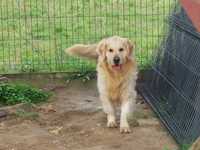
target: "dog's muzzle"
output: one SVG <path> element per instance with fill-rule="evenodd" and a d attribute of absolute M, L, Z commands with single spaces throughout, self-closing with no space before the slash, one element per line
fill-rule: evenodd
<path fill-rule="evenodd" d="M 119 65 L 120 61 L 120 58 L 117 56 L 115 56 L 113 60 L 115 65 Z"/>

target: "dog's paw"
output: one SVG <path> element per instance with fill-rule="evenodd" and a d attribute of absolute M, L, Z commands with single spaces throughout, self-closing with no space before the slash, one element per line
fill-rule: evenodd
<path fill-rule="evenodd" d="M 130 133 L 131 131 L 130 127 L 120 127 L 120 133 Z"/>
<path fill-rule="evenodd" d="M 116 121 L 108 121 L 107 123 L 107 127 L 112 128 L 116 128 L 117 126 L 117 125 Z"/>

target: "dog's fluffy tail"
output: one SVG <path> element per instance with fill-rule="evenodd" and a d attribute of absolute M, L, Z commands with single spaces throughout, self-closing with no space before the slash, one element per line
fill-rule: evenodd
<path fill-rule="evenodd" d="M 88 58 L 93 59 L 97 59 L 98 57 L 98 55 L 96 51 L 97 46 L 96 44 L 86 45 L 81 44 L 77 44 L 73 46 L 66 49 L 65 52 L 70 55 L 75 56 L 79 56 Z"/>

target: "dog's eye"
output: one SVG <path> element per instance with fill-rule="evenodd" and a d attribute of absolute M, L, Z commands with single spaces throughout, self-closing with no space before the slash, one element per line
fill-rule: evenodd
<path fill-rule="evenodd" d="M 109 49 L 109 52 L 113 52 L 113 49 Z"/>
<path fill-rule="evenodd" d="M 119 51 L 121 52 L 125 49 L 122 48 L 120 48 Z"/>

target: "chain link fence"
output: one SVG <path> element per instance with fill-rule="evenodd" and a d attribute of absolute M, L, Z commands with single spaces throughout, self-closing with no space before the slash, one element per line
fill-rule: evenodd
<path fill-rule="evenodd" d="M 136 42 L 137 46 L 136 53 L 140 68 L 148 67 L 151 62 L 151 57 L 152 53 L 160 44 L 168 28 L 167 19 L 175 4 L 176 0 L 0 0 L 0 74 L 22 73 L 39 72 L 72 72 L 93 70 L 95 67 L 95 63 L 85 60 L 68 56 L 64 53 L 64 49 L 76 43 L 94 43 L 105 37 L 116 35 L 127 37 Z"/>

